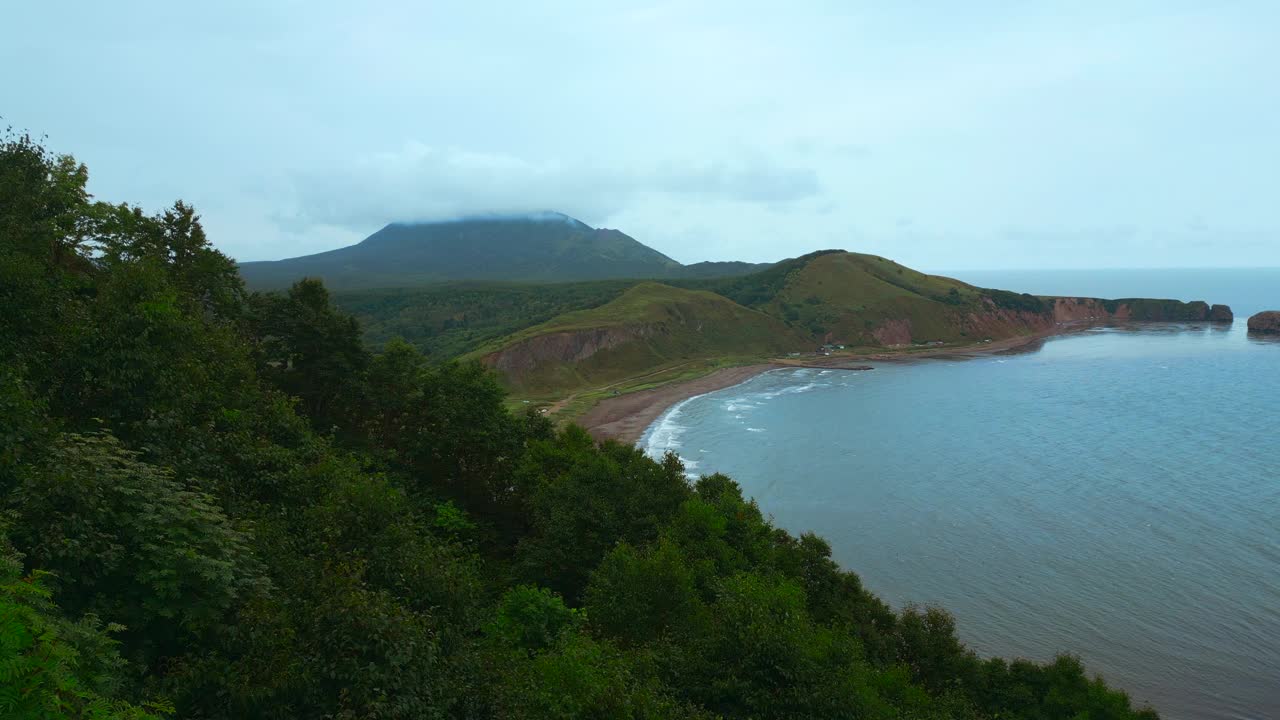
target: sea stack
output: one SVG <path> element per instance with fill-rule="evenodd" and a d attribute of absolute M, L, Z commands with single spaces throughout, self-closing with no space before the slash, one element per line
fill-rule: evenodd
<path fill-rule="evenodd" d="M 1248 331 L 1251 333 L 1266 334 L 1280 334 L 1280 311 L 1264 311 L 1251 316 L 1248 321 Z"/>
<path fill-rule="evenodd" d="M 1233 312 L 1229 306 L 1222 304 L 1215 304 L 1211 307 L 1208 319 L 1213 322 L 1220 322 L 1231 323 L 1234 319 Z"/>

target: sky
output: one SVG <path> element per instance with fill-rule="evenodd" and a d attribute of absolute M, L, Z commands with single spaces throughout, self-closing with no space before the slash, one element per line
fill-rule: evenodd
<path fill-rule="evenodd" d="M 515 2 L 220 1 L 216 2 L 45 0 L 6 7 L 0 28 L 0 124 L 46 136 L 50 148 L 73 154 L 90 167 L 90 189 L 98 198 L 158 210 L 180 198 L 196 206 L 214 243 L 237 260 L 280 259 L 353 244 L 388 222 L 445 219 L 481 213 L 557 210 L 595 226 L 616 228 L 682 262 L 724 260 L 771 261 L 829 247 L 876 253 L 922 269 L 1280 266 L 1280 3 L 1159 1 L 1055 2 L 610 2 L 606 0 Z"/>

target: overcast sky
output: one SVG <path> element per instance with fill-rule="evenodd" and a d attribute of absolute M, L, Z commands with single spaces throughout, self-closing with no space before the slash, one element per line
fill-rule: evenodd
<path fill-rule="evenodd" d="M 434 2 L 42 0 L 6 6 L 0 25 L 0 117 L 89 164 L 92 190 L 100 199 L 136 202 L 154 211 L 180 197 L 196 204 L 215 243 L 237 259 L 277 259 L 352 244 L 390 221 L 443 218 L 488 211 L 560 210 L 595 226 L 615 227 L 683 262 L 711 259 L 774 260 L 830 246 L 877 253 L 923 269 L 1280 266 L 1280 2 L 803 2 Z"/>

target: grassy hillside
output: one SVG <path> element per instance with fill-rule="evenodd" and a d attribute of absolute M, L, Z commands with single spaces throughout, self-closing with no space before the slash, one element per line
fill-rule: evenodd
<path fill-rule="evenodd" d="M 927 275 L 876 256 L 842 252 L 825 254 L 813 258 L 790 275 L 786 283 L 772 298 L 760 305 L 762 310 L 779 317 L 815 338 L 856 345 L 890 344 L 874 334 L 892 322 L 911 324 L 902 338 L 912 342 L 962 340 L 965 332 L 956 321 L 956 308 L 975 305 L 981 299 L 981 292 L 969 285 L 947 278 Z"/>
<path fill-rule="evenodd" d="M 778 354 L 807 347 L 808 341 L 779 320 L 708 291 L 686 289 L 646 281 L 631 288 L 612 301 L 595 308 L 571 312 L 518 332 L 471 354 L 504 372 L 511 386 L 525 395 L 554 393 L 615 382 L 641 374 L 683 365 L 702 359 L 750 358 Z"/>

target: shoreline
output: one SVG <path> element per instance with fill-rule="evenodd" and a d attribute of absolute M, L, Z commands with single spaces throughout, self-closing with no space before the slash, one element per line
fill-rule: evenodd
<path fill-rule="evenodd" d="M 718 369 L 702 377 L 603 399 L 575 421 L 599 442 L 610 438 L 629 445 L 636 444 L 650 425 L 671 407 L 686 399 L 737 385 L 769 370 L 787 366 L 771 362 Z"/>
<path fill-rule="evenodd" d="M 603 399 L 576 420 L 597 442 L 610 439 L 635 446 L 649 427 L 674 405 L 692 397 L 732 387 L 770 370 L 806 367 L 855 371 L 871 370 L 867 362 L 891 362 L 900 363 L 931 359 L 961 360 L 988 355 L 1033 351 L 1047 338 L 1081 330 L 1097 323 L 1059 326 L 1043 332 L 979 344 L 921 351 L 916 353 L 890 351 L 827 356 L 800 360 L 780 359 L 748 365 L 720 369 L 702 377 Z"/>

